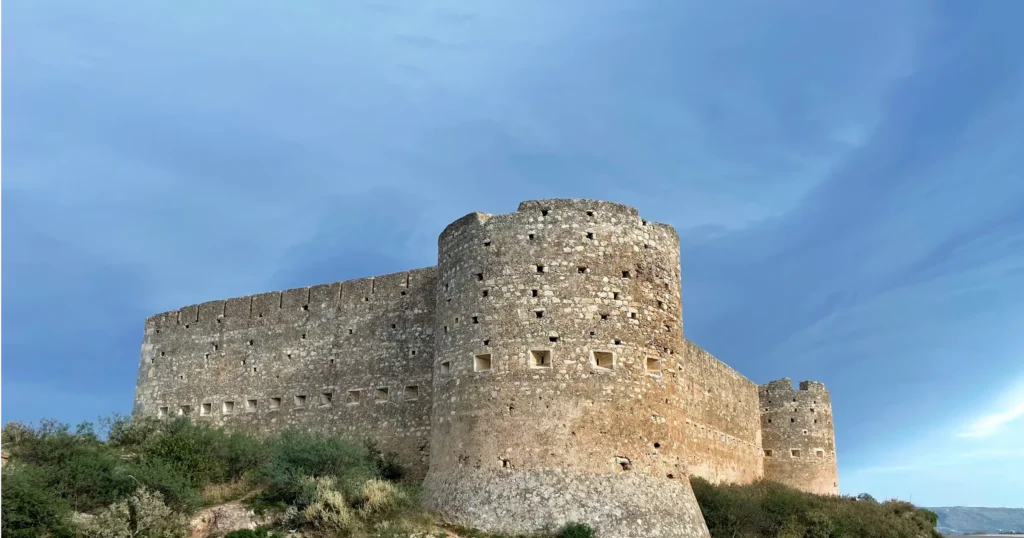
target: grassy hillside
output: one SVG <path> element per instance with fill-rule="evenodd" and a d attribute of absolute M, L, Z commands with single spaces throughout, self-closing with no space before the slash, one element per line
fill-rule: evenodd
<path fill-rule="evenodd" d="M 945 534 L 986 533 L 998 534 L 1013 531 L 1024 535 L 1024 508 L 951 507 L 929 508 L 938 515 L 938 529 Z"/>
<path fill-rule="evenodd" d="M 36 428 L 10 422 L 2 431 L 3 449 L 11 454 L 2 476 L 2 528 L 5 538 L 50 537 L 114 538 L 133 536 L 144 538 L 181 538 L 187 535 L 187 519 L 200 508 L 237 500 L 265 515 L 271 528 L 229 534 L 231 538 L 273 538 L 275 529 L 300 529 L 305 536 L 350 537 L 459 536 L 469 538 L 489 538 L 479 531 L 442 526 L 420 510 L 420 485 L 402 480 L 402 471 L 387 454 L 369 445 L 352 444 L 338 439 L 294 431 L 263 439 L 223 431 L 183 419 L 156 421 L 116 417 L 101 421 L 99 428 L 87 423 L 72 430 L 66 425 L 46 420 Z M 868 497 L 820 497 L 766 481 L 746 486 L 716 486 L 694 478 L 694 490 L 713 537 L 837 537 L 935 538 L 935 514 L 900 501 L 878 503 Z M 575 523 L 544 535 L 568 538 L 593 538 L 596 530 Z"/>

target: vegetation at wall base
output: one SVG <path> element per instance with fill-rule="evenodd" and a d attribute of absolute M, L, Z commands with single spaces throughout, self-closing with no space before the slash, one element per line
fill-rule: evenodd
<path fill-rule="evenodd" d="M 936 528 L 938 516 L 930 511 L 899 500 L 879 502 L 866 493 L 856 496 L 824 496 L 803 492 L 775 482 L 760 481 L 747 485 L 715 485 L 694 476 L 691 483 L 712 538 L 753 538 L 768 537 L 791 538 L 850 538 L 873 537 L 898 538 L 943 538 Z"/>
<path fill-rule="evenodd" d="M 445 529 L 420 509 L 420 485 L 402 480 L 402 473 L 392 457 L 370 444 L 355 444 L 336 438 L 290 430 L 264 439 L 225 431 L 185 419 L 161 420 L 115 416 L 99 421 L 99 429 L 87 422 L 74 429 L 54 421 L 44 421 L 34 428 L 13 421 L 2 429 L 2 444 L 11 457 L 2 472 L 2 529 L 5 537 L 94 538 L 181 538 L 187 535 L 186 518 L 198 508 L 239 499 L 257 512 L 272 514 L 279 527 L 232 531 L 226 538 L 282 538 L 289 529 L 302 529 L 305 536 L 382 537 L 446 537 Z M 835 538 L 868 536 L 937 538 L 935 514 L 902 501 L 877 502 L 870 497 L 821 497 L 767 481 L 744 486 L 716 486 L 694 477 L 692 485 L 713 538 L 778 537 Z M 599 538 L 600 530 L 576 522 L 533 538 Z M 446 528 L 464 538 L 524 538 L 490 534 L 466 528 Z"/>

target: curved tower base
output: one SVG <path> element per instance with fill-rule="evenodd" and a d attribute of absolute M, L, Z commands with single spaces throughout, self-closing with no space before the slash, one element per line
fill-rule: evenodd
<path fill-rule="evenodd" d="M 428 473 L 424 486 L 427 508 L 447 522 L 475 528 L 492 533 L 527 534 L 553 530 L 571 522 L 584 523 L 594 527 L 601 538 L 707 538 L 709 534 L 693 492 L 686 478 L 670 480 L 627 471 L 609 475 L 587 474 L 558 470 L 520 472 L 465 469 L 444 473 Z"/>

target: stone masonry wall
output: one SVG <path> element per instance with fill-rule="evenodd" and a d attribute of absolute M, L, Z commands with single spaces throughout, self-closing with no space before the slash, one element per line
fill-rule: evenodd
<path fill-rule="evenodd" d="M 689 340 L 684 340 L 684 381 L 686 427 L 689 433 L 686 437 L 689 473 L 714 482 L 750 483 L 763 476 L 761 431 L 758 386 Z"/>
<path fill-rule="evenodd" d="M 135 414 L 161 416 L 184 414 L 228 428 L 265 433 L 291 426 L 342 435 L 355 440 L 376 439 L 384 450 L 395 452 L 413 475 L 423 476 L 428 460 L 433 352 L 433 317 L 436 271 L 435 267 L 376 277 L 204 303 L 153 316 L 146 323 L 135 403 Z"/>
<path fill-rule="evenodd" d="M 801 382 L 798 390 L 794 390 L 790 379 L 784 378 L 761 386 L 759 393 L 762 409 L 762 422 L 765 478 L 818 494 L 838 494 L 838 475 L 830 395 L 824 385 L 818 382 L 806 381 Z"/>
<path fill-rule="evenodd" d="M 544 200 L 522 203 L 517 212 L 503 215 L 471 214 L 450 225 L 440 236 L 431 461 L 424 489 L 427 506 L 447 520 L 494 532 L 529 533 L 574 520 L 594 524 L 604 536 L 707 536 L 707 532 L 686 477 L 686 449 L 680 355 L 682 349 L 678 237 L 670 226 L 643 221 L 633 208 L 606 202 L 579 200 Z"/>

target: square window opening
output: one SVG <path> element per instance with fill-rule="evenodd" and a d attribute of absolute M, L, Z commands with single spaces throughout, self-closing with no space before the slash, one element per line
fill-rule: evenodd
<path fill-rule="evenodd" d="M 297 395 L 293 397 L 293 402 L 296 407 L 304 407 L 306 404 L 306 395 Z"/>
<path fill-rule="evenodd" d="M 773 450 L 771 449 L 766 449 L 764 452 L 765 457 L 773 457 Z"/>
<path fill-rule="evenodd" d="M 481 292 L 482 297 L 488 297 L 489 295 L 489 290 L 486 289 Z"/>
<path fill-rule="evenodd" d="M 212 403 L 205 403 L 201 404 L 201 416 L 209 416 L 212 412 Z"/>
<path fill-rule="evenodd" d="M 166 406 L 160 406 L 158 409 L 158 418 L 165 418 L 168 414 L 168 407 Z"/>
<path fill-rule="evenodd" d="M 444 375 L 450 375 L 451 373 L 451 366 L 450 361 L 443 361 L 440 366 L 441 366 L 441 373 Z"/>
<path fill-rule="evenodd" d="M 222 414 L 227 415 L 233 414 L 234 409 L 234 401 L 225 401 L 222 405 Z"/>
<path fill-rule="evenodd" d="M 549 342 L 554 343 L 558 342 L 559 340 L 559 336 L 555 335 L 551 335 L 553 336 L 549 336 Z"/>
<path fill-rule="evenodd" d="M 588 272 L 588 268 L 585 266 L 578 266 L 577 269 L 578 274 L 585 274 Z"/>
<path fill-rule="evenodd" d="M 383 403 L 388 401 L 389 397 L 389 389 L 386 387 L 380 387 L 376 389 L 375 396 L 375 401 L 378 403 Z"/>
<path fill-rule="evenodd" d="M 418 399 L 418 386 L 412 385 L 414 386 L 406 386 L 404 391 L 406 401 L 414 401 Z"/>
<path fill-rule="evenodd" d="M 801 455 L 801 451 L 798 449 L 791 449 L 791 456 L 794 457 L 800 457 Z"/>
<path fill-rule="evenodd" d="M 282 399 L 279 397 L 272 397 L 271 399 L 270 397 L 269 407 L 271 410 L 275 410 L 280 409 Z"/>
<path fill-rule="evenodd" d="M 474 372 L 486 372 L 491 370 L 491 354 L 479 354 L 474 357 Z"/>
<path fill-rule="evenodd" d="M 189 405 L 183 405 L 179 407 L 178 411 L 178 415 L 181 416 L 185 416 L 190 415 L 191 411 L 191 406 Z"/>
<path fill-rule="evenodd" d="M 346 397 L 346 403 L 349 405 L 356 405 L 360 403 L 361 399 L 361 390 L 348 390 Z"/>
<path fill-rule="evenodd" d="M 620 298 L 620 293 L 618 292 L 613 292 L 612 295 L 613 300 L 619 300 Z"/>
<path fill-rule="evenodd" d="M 253 412 L 257 410 L 258 402 L 256 399 L 247 399 L 246 401 L 245 410 L 248 412 Z"/>
<path fill-rule="evenodd" d="M 528 239 L 530 240 L 534 240 L 536 236 L 535 233 L 529 233 L 528 235 Z"/>
<path fill-rule="evenodd" d="M 539 290 L 535 289 L 534 288 L 531 292 L 532 297 L 538 297 L 539 295 Z"/>
<path fill-rule="evenodd" d="M 543 273 L 546 271 L 546 267 L 543 265 L 536 265 L 535 268 L 536 273 Z"/>
<path fill-rule="evenodd" d="M 538 318 L 539 319 L 544 317 L 544 310 L 536 310 L 535 312 L 536 318 Z"/>
<path fill-rule="evenodd" d="M 330 406 L 333 401 L 333 392 L 327 391 L 323 391 L 320 396 L 320 402 L 322 406 Z"/>
<path fill-rule="evenodd" d="M 631 271 L 627 270 L 623 270 L 625 271 L 622 271 L 622 278 L 627 279 L 631 278 Z"/>
<path fill-rule="evenodd" d="M 590 240 L 594 240 L 595 238 L 595 236 L 594 232 L 587 232 L 586 235 L 586 239 Z"/>
<path fill-rule="evenodd" d="M 529 363 L 531 368 L 551 368 L 551 350 L 530 350 Z"/>
<path fill-rule="evenodd" d="M 614 354 L 609 351 L 593 351 L 593 365 L 596 369 L 603 370 L 611 370 L 614 366 Z"/>
<path fill-rule="evenodd" d="M 646 369 L 648 374 L 655 375 L 661 375 L 662 371 L 662 361 L 657 358 L 648 357 L 646 360 Z"/>
<path fill-rule="evenodd" d="M 477 316 L 472 316 L 472 323 L 474 324 L 478 324 L 479 322 L 479 317 Z"/>
<path fill-rule="evenodd" d="M 550 210 L 548 209 L 542 209 L 541 211 L 541 215 L 544 216 L 548 216 Z"/>
<path fill-rule="evenodd" d="M 476 273 L 475 276 L 477 281 L 482 281 L 484 280 L 484 276 L 483 273 Z"/>
<path fill-rule="evenodd" d="M 593 217 L 594 215 L 594 211 L 592 210 L 588 210 L 587 209 L 586 214 L 589 217 Z"/>

